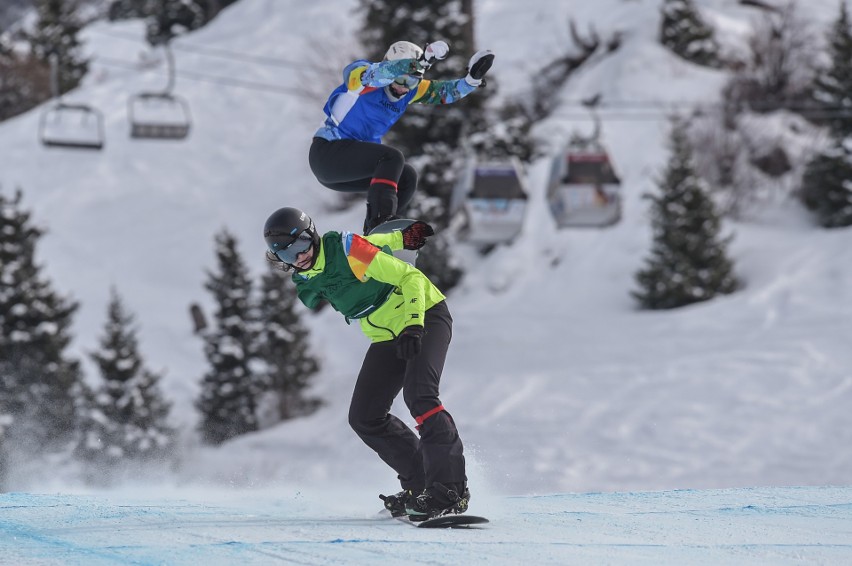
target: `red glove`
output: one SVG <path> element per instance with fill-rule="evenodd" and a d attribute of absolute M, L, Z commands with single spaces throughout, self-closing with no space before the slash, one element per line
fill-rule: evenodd
<path fill-rule="evenodd" d="M 401 231 L 403 238 L 404 249 L 413 250 L 417 250 L 423 247 L 426 243 L 426 239 L 434 234 L 433 228 L 425 222 L 421 221 L 416 221 Z"/>

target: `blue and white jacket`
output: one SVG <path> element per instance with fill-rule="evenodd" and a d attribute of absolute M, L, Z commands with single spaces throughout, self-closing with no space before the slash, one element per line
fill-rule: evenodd
<path fill-rule="evenodd" d="M 381 143 L 381 139 L 404 112 L 409 104 L 416 102 L 428 104 L 450 104 L 473 92 L 478 87 L 472 86 L 463 79 L 440 81 L 421 80 L 417 87 L 398 100 L 388 96 L 386 87 L 392 83 L 397 77 L 411 73 L 416 63 L 413 58 L 374 63 L 364 60 L 357 60 L 343 69 L 343 83 L 332 92 L 323 108 L 327 118 L 323 125 L 313 136 L 329 140 L 352 139 L 377 143 Z"/>

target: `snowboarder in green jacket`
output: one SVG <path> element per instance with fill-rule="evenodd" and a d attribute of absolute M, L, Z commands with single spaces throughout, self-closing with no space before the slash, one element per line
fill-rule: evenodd
<path fill-rule="evenodd" d="M 386 508 L 395 516 L 407 515 L 413 522 L 466 511 L 470 496 L 466 481 L 463 445 L 453 420 L 439 399 L 439 384 L 452 332 L 452 320 L 444 296 L 420 270 L 382 250 L 420 249 L 435 231 L 426 223 L 418 220 L 402 230 L 365 236 L 349 232 L 327 232 L 320 237 L 311 218 L 301 210 L 287 207 L 275 211 L 267 220 L 264 229 L 268 262 L 278 269 L 295 271 L 292 277 L 299 299 L 310 308 L 316 308 L 324 299 L 348 321 L 357 319 L 363 332 L 371 340 L 355 385 L 349 411 L 349 423 L 361 439 L 397 472 L 403 490 L 395 495 L 381 496 Z M 411 415 L 418 424 L 419 437 L 401 420 L 390 413 L 391 405 L 400 392 Z"/>

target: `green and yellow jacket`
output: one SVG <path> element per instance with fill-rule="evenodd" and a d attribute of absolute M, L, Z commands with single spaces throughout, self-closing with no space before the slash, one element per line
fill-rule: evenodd
<path fill-rule="evenodd" d="M 336 311 L 340 312 L 347 320 L 358 319 L 363 333 L 373 342 L 394 340 L 405 327 L 414 325 L 423 326 L 425 311 L 446 298 L 421 271 L 390 254 L 390 250 L 403 249 L 403 238 L 400 230 L 389 233 L 362 236 L 349 232 L 328 232 L 322 236 L 316 261 L 311 269 L 293 275 L 299 299 L 310 308 L 316 308 L 322 300 L 328 301 Z"/>

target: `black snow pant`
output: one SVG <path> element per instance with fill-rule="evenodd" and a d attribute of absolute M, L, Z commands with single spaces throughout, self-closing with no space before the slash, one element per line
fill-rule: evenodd
<path fill-rule="evenodd" d="M 418 177 L 414 168 L 405 162 L 402 152 L 392 147 L 380 144 L 348 139 L 330 141 L 323 138 L 314 137 L 309 153 L 309 163 L 312 171 L 320 183 L 333 190 L 344 192 L 367 192 L 367 213 L 365 221 L 365 231 L 368 224 L 372 226 L 371 221 L 390 215 L 401 216 L 405 211 L 416 189 Z"/>
<path fill-rule="evenodd" d="M 367 352 L 352 397 L 349 413 L 349 423 L 361 439 L 378 454 L 381 459 L 397 472 L 402 488 L 419 492 L 437 482 L 461 494 L 466 484 L 463 445 L 453 420 L 439 399 L 439 384 L 452 332 L 452 319 L 445 302 L 440 302 L 426 312 L 424 324 L 426 332 L 423 338 L 421 354 L 407 362 L 397 357 L 395 341 L 372 343 Z M 394 399 L 401 390 L 406 405 L 411 415 L 419 424 L 419 437 L 400 419 L 389 413 Z"/>

